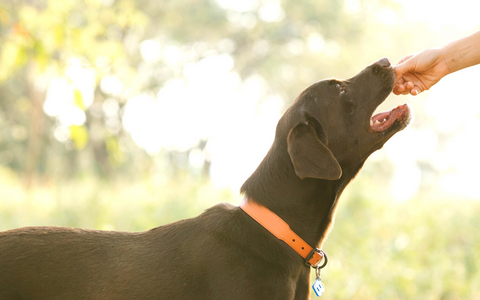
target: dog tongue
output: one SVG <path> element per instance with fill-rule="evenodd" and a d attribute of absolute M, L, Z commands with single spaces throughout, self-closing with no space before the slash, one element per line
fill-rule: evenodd
<path fill-rule="evenodd" d="M 381 132 L 385 130 L 391 126 L 395 121 L 399 119 L 407 113 L 409 109 L 407 104 L 405 104 L 397 107 L 388 112 L 385 112 L 374 115 L 371 120 L 371 126 L 372 130 L 379 132 Z"/>

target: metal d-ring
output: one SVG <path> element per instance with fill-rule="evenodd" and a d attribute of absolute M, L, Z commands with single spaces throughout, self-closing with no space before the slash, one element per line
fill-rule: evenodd
<path fill-rule="evenodd" d="M 316 267 L 317 270 L 319 270 L 323 268 L 327 265 L 328 261 L 328 258 L 326 254 L 323 250 L 319 250 L 318 253 L 322 255 L 324 262 L 322 265 Z"/>
<path fill-rule="evenodd" d="M 328 258 L 326 254 L 321 250 L 319 250 L 319 254 L 321 254 L 324 260 L 324 263 L 321 265 L 317 265 L 315 268 L 316 274 L 316 278 L 317 280 L 321 280 L 321 276 L 320 272 L 322 268 L 323 268 L 327 265 L 328 261 Z"/>

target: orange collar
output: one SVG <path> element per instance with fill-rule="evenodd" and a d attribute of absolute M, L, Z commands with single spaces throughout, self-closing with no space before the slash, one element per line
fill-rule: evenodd
<path fill-rule="evenodd" d="M 240 208 L 277 238 L 283 241 L 304 258 L 306 265 L 319 269 L 323 268 L 327 262 L 327 258 L 324 252 L 317 248 L 313 248 L 309 245 L 294 232 L 293 232 L 288 224 L 274 213 L 267 208 L 254 202 L 250 199 L 246 198 L 241 203 Z M 319 266 L 319 262 L 325 257 L 325 263 L 321 266 Z"/>

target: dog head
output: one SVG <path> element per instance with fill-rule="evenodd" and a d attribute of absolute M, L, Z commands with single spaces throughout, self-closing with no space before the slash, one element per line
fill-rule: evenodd
<path fill-rule="evenodd" d="M 408 105 L 399 106 L 388 112 L 380 113 L 372 116 L 375 110 L 387 97 L 391 93 L 394 83 L 394 71 L 388 59 L 384 58 L 368 66 L 355 76 L 346 80 L 339 80 L 333 79 L 316 82 L 301 92 L 295 101 L 284 114 L 277 125 L 276 136 L 276 142 L 286 145 L 297 176 L 301 178 L 312 178 L 332 180 L 339 179 L 349 167 L 354 174 L 359 170 L 369 155 L 383 146 L 393 135 L 407 126 L 412 118 Z"/>

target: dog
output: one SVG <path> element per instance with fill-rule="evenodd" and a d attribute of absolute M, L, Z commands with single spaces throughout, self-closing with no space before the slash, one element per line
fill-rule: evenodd
<path fill-rule="evenodd" d="M 219 204 L 208 209 L 199 216 L 137 233 L 91 230 L 56 227 L 27 227 L 0 232 L 0 300 L 34 299 L 164 299 L 168 300 L 203 299 L 263 300 L 268 299 L 304 300 L 309 298 L 310 290 L 309 284 L 310 268 L 303 258 L 286 243 L 272 234 L 240 207 L 228 204 Z M 281 219 L 311 247 L 321 247 L 332 224 L 340 195 L 349 182 L 354 178 L 370 155 L 381 147 L 397 132 L 405 128 L 411 120 L 411 112 L 407 104 L 373 116 L 374 111 L 391 93 L 394 82 L 393 68 L 386 57 L 368 66 L 355 76 L 347 80 L 328 79 L 316 82 L 302 91 L 280 119 L 276 129 L 274 142 L 262 162 L 240 189 L 246 201 L 264 207 Z"/>

